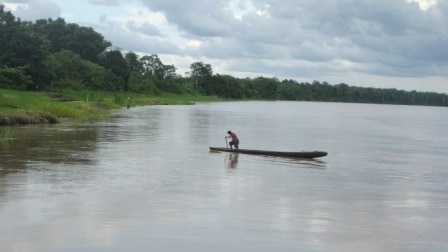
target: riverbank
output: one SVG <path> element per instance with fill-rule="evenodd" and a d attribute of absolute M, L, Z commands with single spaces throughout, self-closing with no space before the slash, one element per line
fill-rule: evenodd
<path fill-rule="evenodd" d="M 198 101 L 215 101 L 219 99 L 217 98 L 188 93 L 180 94 L 165 94 L 156 95 L 119 92 L 81 91 L 65 90 L 49 92 L 37 92 L 10 90 L 0 89 L 0 125 L 41 124 L 45 124 L 58 123 L 65 120 L 70 120 L 81 121 L 106 116 L 114 109 L 118 109 L 129 106 L 129 107 L 151 105 L 191 105 Z"/>

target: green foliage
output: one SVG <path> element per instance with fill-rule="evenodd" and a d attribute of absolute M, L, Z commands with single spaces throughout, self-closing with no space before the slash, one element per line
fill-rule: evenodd
<path fill-rule="evenodd" d="M 85 89 L 100 90 L 104 89 L 104 85 L 107 74 L 106 70 L 102 67 L 89 61 L 82 59 L 79 55 L 67 50 L 63 50 L 49 56 L 46 60 L 46 64 L 52 71 L 52 75 L 53 79 L 51 83 L 51 88 L 62 88 Z"/>
<path fill-rule="evenodd" d="M 0 66 L 0 88 L 7 89 L 12 89 L 25 90 L 26 88 L 27 87 L 32 85 L 32 81 L 31 77 L 27 74 L 24 69 L 19 67 L 15 68 L 7 68 L 9 67 L 1 68 Z"/>
<path fill-rule="evenodd" d="M 141 61 L 143 69 L 142 75 L 146 77 L 160 80 L 164 78 L 165 76 L 165 67 L 159 57 L 155 54 L 148 56 L 141 57 Z"/>
<path fill-rule="evenodd" d="M 118 85 L 118 89 L 127 91 L 130 89 L 129 88 L 126 84 L 130 74 L 130 70 L 128 65 L 125 59 L 120 51 L 116 50 L 113 50 L 109 51 L 105 51 L 101 57 L 101 65 L 105 67 L 106 69 L 111 71 L 115 76 L 117 76 Z M 122 79 L 119 82 L 118 79 Z"/>
<path fill-rule="evenodd" d="M 34 25 L 34 29 L 36 32 L 45 36 L 50 43 L 50 51 L 54 53 L 63 50 L 69 50 L 78 55 L 83 59 L 97 63 L 99 62 L 99 57 L 111 44 L 110 42 L 106 41 L 102 35 L 96 32 L 91 27 L 81 27 L 75 23 L 67 24 L 64 19 L 60 18 L 55 20 L 51 19 L 45 20 L 37 20 Z"/>
<path fill-rule="evenodd" d="M 244 91 L 243 84 L 233 77 L 228 75 L 220 75 L 218 74 L 212 77 L 212 81 L 207 85 L 206 94 L 209 95 L 216 95 L 221 97 L 225 97 L 235 99 L 240 99 L 244 97 Z"/>
<path fill-rule="evenodd" d="M 190 69 L 191 69 L 191 73 L 190 74 L 195 83 L 196 84 L 195 89 L 200 92 L 209 93 L 209 89 L 211 89 L 206 85 L 210 84 L 210 81 L 213 73 L 211 64 L 205 64 L 202 62 L 196 62 L 191 64 Z"/>
<path fill-rule="evenodd" d="M 274 100 L 278 98 L 278 92 L 277 94 L 279 82 L 276 78 L 271 78 L 259 77 L 255 79 L 254 80 L 254 84 L 256 87 L 258 91 L 259 98 L 264 99 L 270 100 Z"/>
<path fill-rule="evenodd" d="M 35 89 L 39 86 L 43 86 L 45 82 L 43 78 L 46 72 L 42 63 L 48 52 L 48 41 L 40 34 L 33 32 L 31 23 L 18 20 L 9 12 L 4 12 L 4 6 L 0 4 L 0 67 L 15 68 L 21 68 L 32 78 L 33 82 L 27 84 L 27 89 Z M 22 83 L 18 85 L 22 87 Z"/>

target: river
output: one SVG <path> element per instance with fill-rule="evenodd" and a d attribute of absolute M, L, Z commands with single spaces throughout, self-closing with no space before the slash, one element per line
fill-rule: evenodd
<path fill-rule="evenodd" d="M 13 128 L 12 139 L 0 142 L 0 251 L 266 251 L 448 251 L 448 108 L 412 106 L 305 102 L 254 102 L 237 102 L 198 103 L 192 106 L 150 106 L 119 110 L 109 117 L 96 121 L 45 126 L 26 126 Z M 312 160 L 281 158 L 252 155 L 209 152 L 208 146 L 226 147 L 226 130 L 236 131 L 240 139 L 240 148 L 285 151 L 327 151 L 329 156 Z"/>

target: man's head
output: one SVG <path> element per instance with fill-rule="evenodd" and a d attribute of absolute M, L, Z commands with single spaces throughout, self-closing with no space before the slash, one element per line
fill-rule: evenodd
<path fill-rule="evenodd" d="M 231 134 L 232 132 L 230 130 L 226 133 L 228 134 Z"/>

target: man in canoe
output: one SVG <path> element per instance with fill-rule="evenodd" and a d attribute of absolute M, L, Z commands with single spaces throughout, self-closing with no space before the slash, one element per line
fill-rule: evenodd
<path fill-rule="evenodd" d="M 232 150 L 234 145 L 237 150 L 239 145 L 239 140 L 236 134 L 233 132 L 229 130 L 227 133 L 229 135 L 224 138 L 231 138 L 232 140 L 229 144 Z"/>

